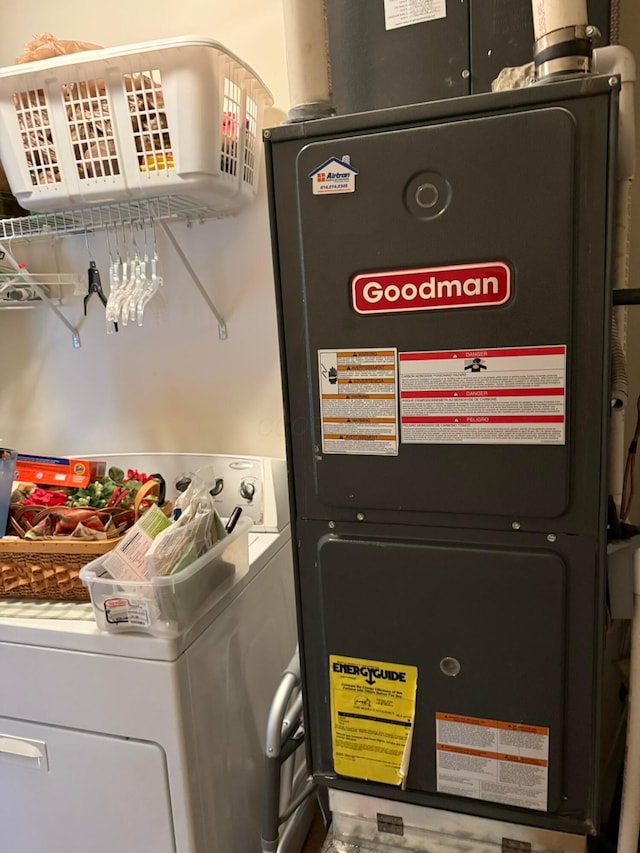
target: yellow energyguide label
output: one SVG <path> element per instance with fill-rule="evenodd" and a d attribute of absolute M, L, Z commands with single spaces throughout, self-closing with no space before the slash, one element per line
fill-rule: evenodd
<path fill-rule="evenodd" d="M 418 669 L 414 666 L 331 655 L 329 659 L 333 759 L 335 772 L 345 776 L 395 785 L 404 785 L 408 771 L 415 713 Z"/>

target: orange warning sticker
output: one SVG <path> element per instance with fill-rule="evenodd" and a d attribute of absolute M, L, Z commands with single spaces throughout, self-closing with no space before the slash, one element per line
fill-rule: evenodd
<path fill-rule="evenodd" d="M 320 350 L 318 354 L 320 411 L 322 431 L 322 453 L 343 454 L 398 455 L 398 410 L 397 355 L 396 350 L 372 350 L 342 351 Z"/>
<path fill-rule="evenodd" d="M 508 753 L 490 752 L 481 750 L 438 744 L 436 749 L 444 751 L 486 758 L 491 758 L 502 761 L 508 761 L 534 764 L 538 766 L 548 767 L 548 761 L 543 759 L 537 759 L 513 755 Z"/>
<path fill-rule="evenodd" d="M 343 418 L 325 418 L 324 423 L 370 423 L 374 422 L 381 423 L 395 423 L 394 418 L 349 418 L 351 419 Z"/>
<path fill-rule="evenodd" d="M 337 352 L 336 354 L 344 363 L 353 363 L 357 364 L 360 359 L 364 359 L 367 364 L 371 364 L 372 359 L 392 361 L 394 365 L 397 351 L 393 349 L 379 351 L 370 349 L 360 351 L 351 351 Z"/>
<path fill-rule="evenodd" d="M 368 399 L 373 400 L 390 400 L 395 402 L 397 398 L 394 394 L 389 395 L 381 394 L 355 394 L 350 392 L 349 394 L 321 394 L 321 401 L 328 400 L 364 400 Z"/>
<path fill-rule="evenodd" d="M 455 715 L 442 713 L 436 713 L 436 720 L 452 721 L 458 723 L 465 723 L 478 726 L 484 726 L 490 728 L 516 730 L 533 734 L 548 735 L 549 731 L 548 728 L 508 722 Z"/>
<path fill-rule="evenodd" d="M 347 374 L 356 371 L 364 370 L 370 372 L 371 368 L 371 364 L 350 364 L 342 362 L 338 366 L 338 372 Z M 392 361 L 390 362 L 377 365 L 377 369 L 381 370 L 385 370 L 396 367 Z"/>
<path fill-rule="evenodd" d="M 325 433 L 324 436 L 327 440 L 342 441 L 381 441 L 388 442 L 388 435 L 375 435 L 367 433 L 363 435 L 350 434 L 346 432 L 343 434 L 337 434 Z"/>
<path fill-rule="evenodd" d="M 443 713 L 436 713 L 437 788 L 440 792 L 544 811 L 548 808 L 549 729 L 546 727 Z"/>

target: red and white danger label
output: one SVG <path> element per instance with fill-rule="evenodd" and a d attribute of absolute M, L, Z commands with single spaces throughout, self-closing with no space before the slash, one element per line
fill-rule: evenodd
<path fill-rule="evenodd" d="M 399 354 L 401 441 L 405 443 L 534 444 L 565 444 L 566 394 L 566 345 L 552 346 L 443 351 L 409 352 Z"/>

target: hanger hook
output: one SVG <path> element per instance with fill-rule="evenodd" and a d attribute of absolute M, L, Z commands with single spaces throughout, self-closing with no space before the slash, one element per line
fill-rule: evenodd
<path fill-rule="evenodd" d="M 113 263 L 114 259 L 111 243 L 111 236 L 110 234 L 111 224 L 109 224 L 106 229 L 106 233 L 108 250 L 109 258 L 111 263 Z"/>
<path fill-rule="evenodd" d="M 84 234 L 85 242 L 90 261 L 94 263 L 95 265 L 95 260 L 92 254 L 89 244 L 88 237 L 88 233 L 85 229 Z"/>
<path fill-rule="evenodd" d="M 154 258 L 158 259 L 157 248 L 157 237 L 156 224 L 156 220 L 154 216 L 152 216 L 151 219 L 152 234 L 153 240 L 153 254 Z"/>
<path fill-rule="evenodd" d="M 8 253 L 11 258 L 15 260 L 15 256 L 14 256 L 12 248 L 14 239 L 15 239 L 15 235 L 13 234 L 9 237 L 8 252 Z"/>
<path fill-rule="evenodd" d="M 144 254 L 146 260 L 149 256 L 148 253 L 148 234 L 149 226 L 152 220 L 149 220 L 149 225 L 147 225 L 143 219 L 141 222 L 141 226 L 143 230 L 144 236 Z"/>
<path fill-rule="evenodd" d="M 138 248 L 135 235 L 135 223 L 133 219 L 130 222 L 131 235 L 132 247 L 135 255 L 138 253 Z"/>

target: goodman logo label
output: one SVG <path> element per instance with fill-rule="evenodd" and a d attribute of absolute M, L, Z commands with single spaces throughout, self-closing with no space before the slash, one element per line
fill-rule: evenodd
<path fill-rule="evenodd" d="M 391 669 L 387 669 L 336 662 L 332 664 L 333 672 L 341 673 L 363 677 L 367 684 L 372 685 L 381 680 L 404 683 L 406 682 L 406 673 Z"/>
<path fill-rule="evenodd" d="M 352 306 L 358 314 L 391 313 L 500 306 L 508 302 L 512 294 L 511 271 L 509 266 L 502 262 L 424 268 L 359 274 L 352 279 L 351 286 Z"/>

